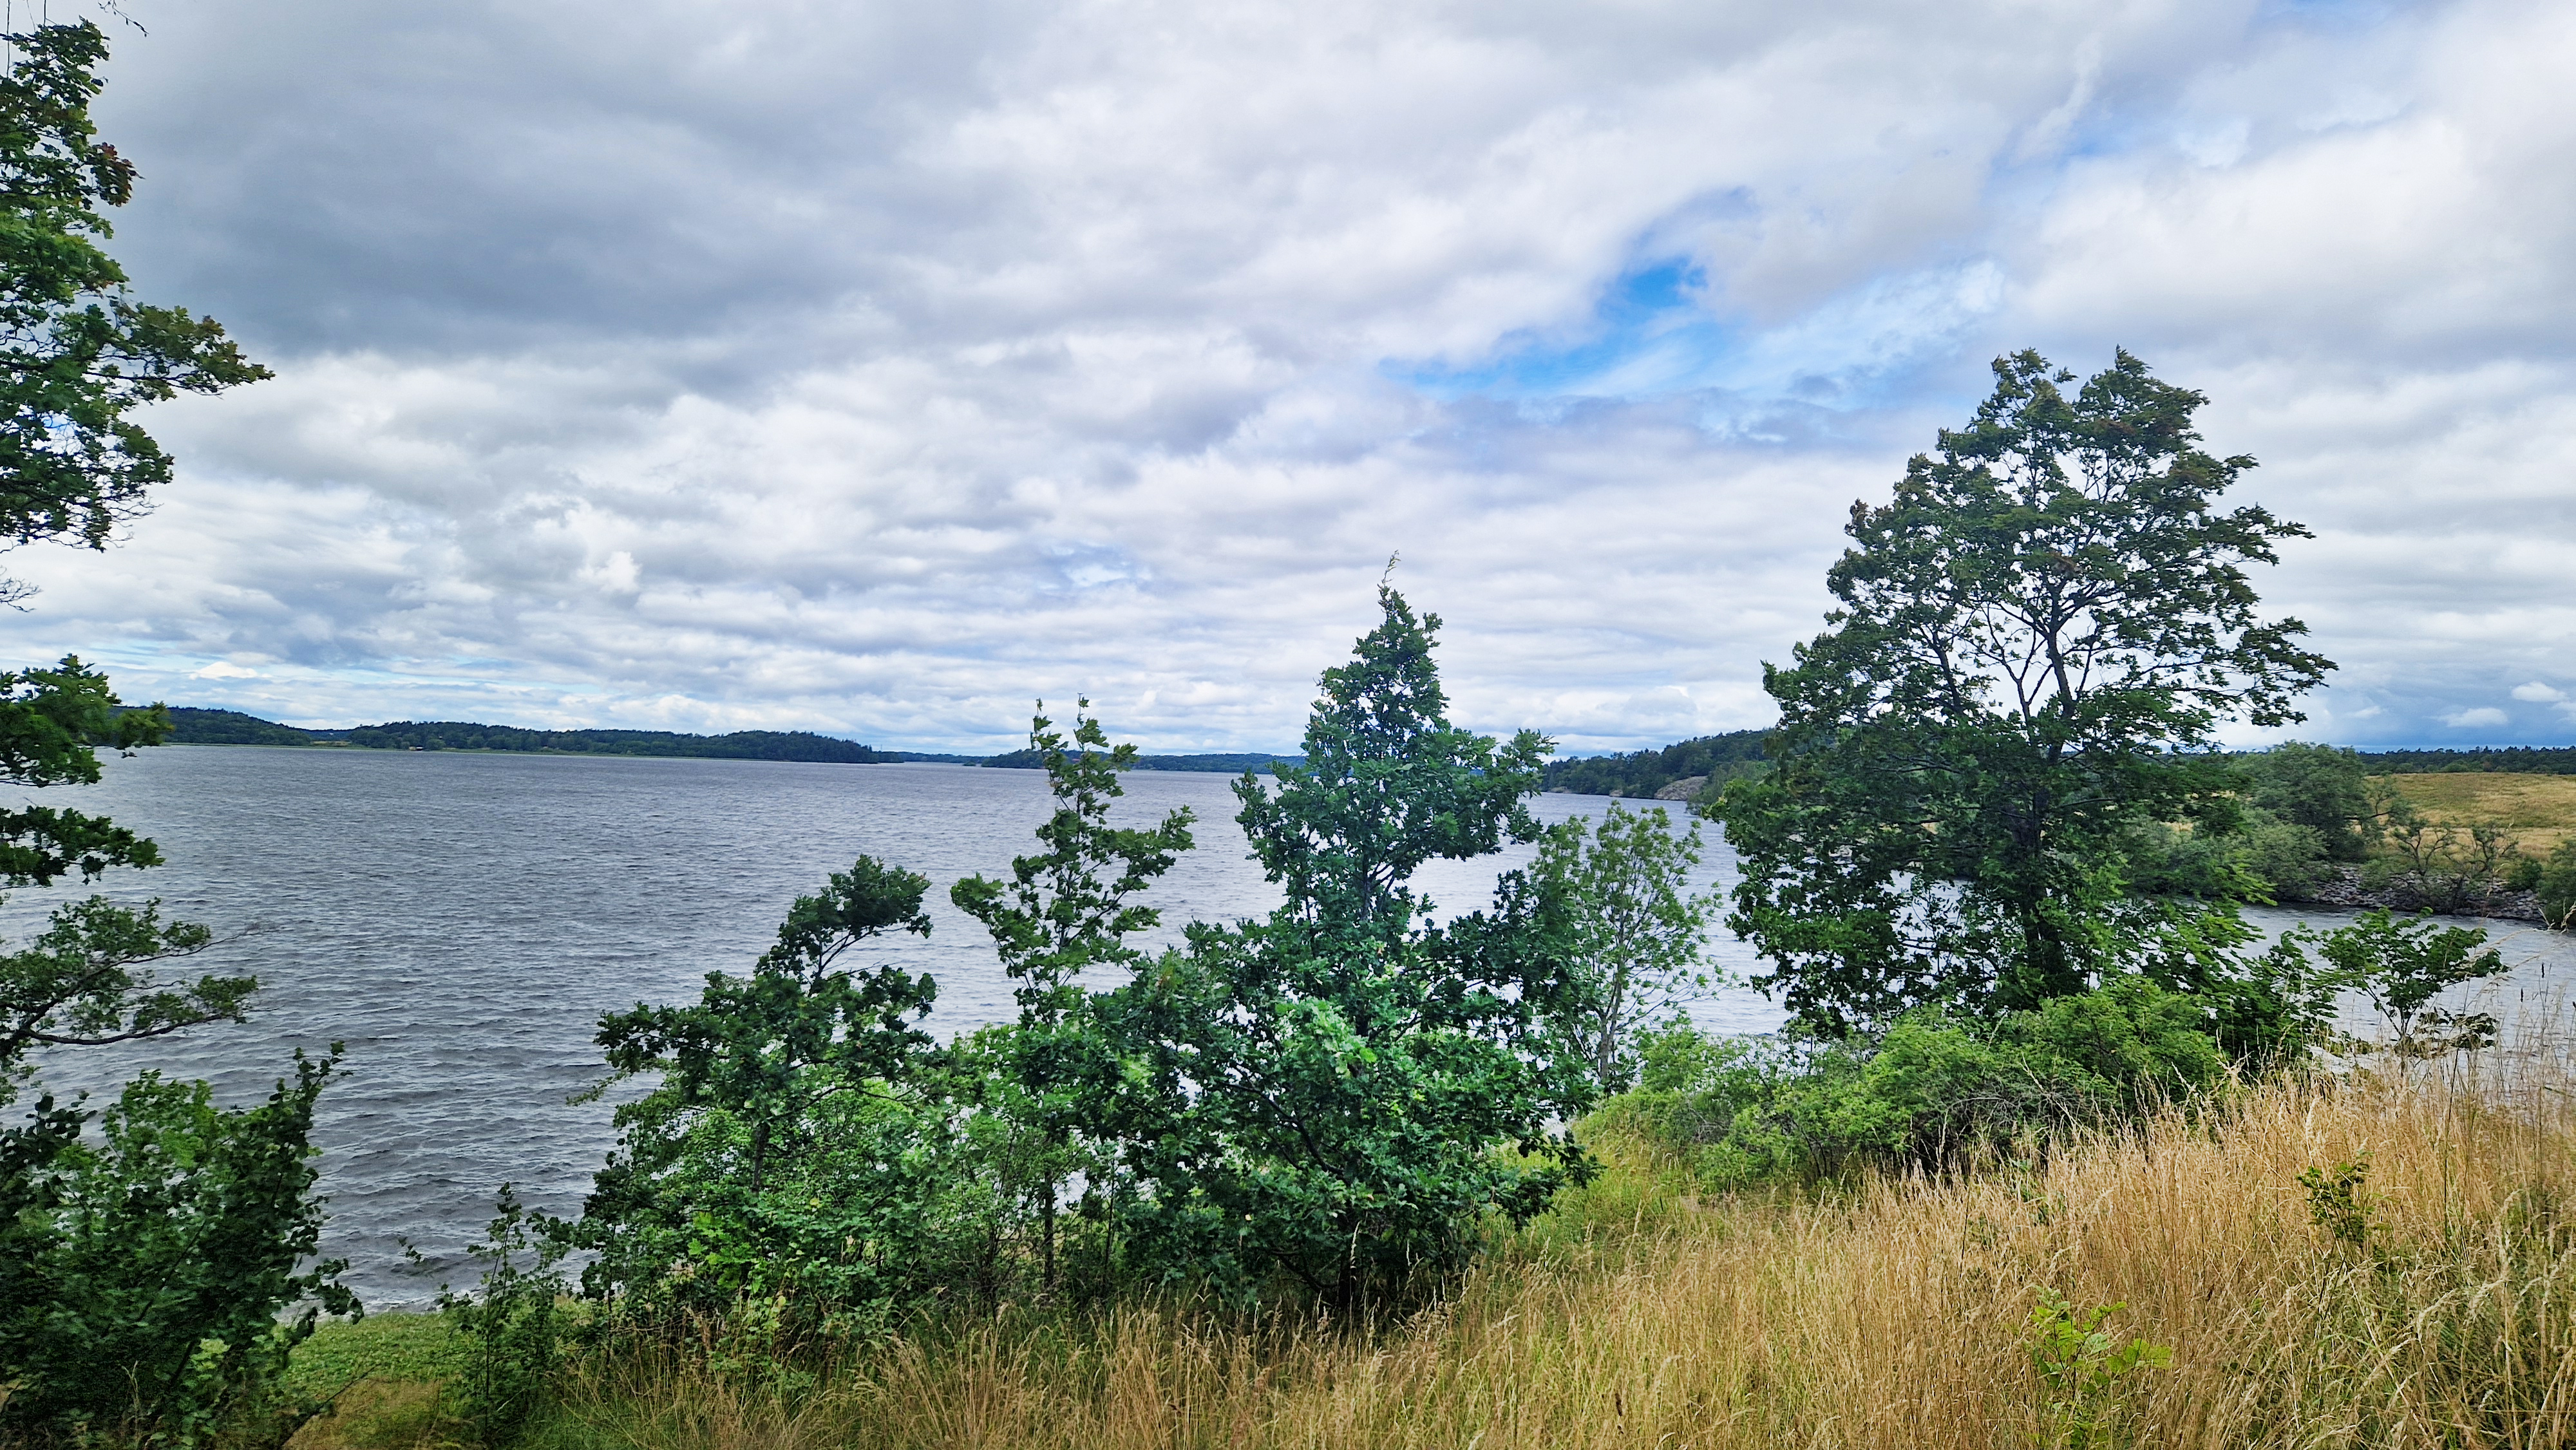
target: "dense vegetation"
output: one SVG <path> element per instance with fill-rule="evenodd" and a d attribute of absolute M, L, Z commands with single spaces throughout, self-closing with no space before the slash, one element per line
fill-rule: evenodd
<path fill-rule="evenodd" d="M 1433 1312 L 1371 1326 L 1310 1319 L 1247 1321 L 1161 1301 L 1088 1316 L 1035 1305 L 924 1316 L 902 1338 L 843 1342 L 786 1375 L 715 1355 L 601 1354 L 568 1362 L 527 1443 L 555 1450 L 712 1450 L 844 1446 L 892 1450 L 1417 1450 L 1426 1446 L 1601 1450 L 1670 1444 L 1712 1450 L 2176 1446 L 2349 1450 L 2392 1446 L 2539 1447 L 2576 1442 L 2576 1243 L 2556 1206 L 2576 1197 L 2576 1084 L 2544 1060 L 2271 1080 L 1948 1177 L 1865 1171 L 1823 1193 L 1706 1191 L 1687 1159 L 1604 1121 L 1582 1131 L 1608 1168 L 1519 1232 L 1501 1232 Z M 314 1425 L 302 1450 L 435 1450 L 471 1433 L 455 1416 L 458 1345 L 436 1322 L 396 1316 L 325 1330 L 306 1359 L 315 1392 L 353 1382 L 338 1418 Z"/>
<path fill-rule="evenodd" d="M 1058 808 L 1006 879 L 967 878 L 951 897 L 986 926 L 1017 989 L 1019 1019 L 941 1046 L 915 1027 L 937 987 L 866 944 L 890 932 L 925 933 L 924 878 L 867 857 L 799 903 L 748 978 L 713 975 L 696 1006 L 641 1006 L 604 1021 L 600 1040 L 615 1071 L 657 1084 L 618 1112 L 621 1144 L 579 1220 L 544 1227 L 554 1245 L 595 1254 L 582 1284 L 624 1334 L 665 1335 L 757 1302 L 786 1342 L 871 1331 L 931 1304 L 1097 1299 L 1168 1285 L 1248 1308 L 1286 1295 L 1340 1307 L 1402 1300 L 1465 1262 L 1488 1215 L 1524 1222 L 1589 1164 L 1549 1123 L 1587 1107 L 1594 1089 L 1585 1062 L 1561 1050 L 1561 1026 L 1587 988 L 1526 876 L 1507 872 L 1491 908 L 1431 926 L 1408 880 L 1425 860 L 1474 858 L 1538 833 L 1524 810 L 1545 746 L 1534 735 L 1499 744 L 1449 725 L 1430 649 L 1436 626 L 1386 590 L 1383 622 L 1325 682 L 1300 765 L 1280 765 L 1276 789 L 1243 775 L 1238 820 L 1286 903 L 1265 922 L 1192 923 L 1183 948 L 1148 954 L 1127 941 L 1159 920 L 1137 897 L 1194 843 L 1187 810 L 1146 829 L 1110 827 L 1106 815 L 1136 754 L 1079 715 L 1069 738 L 1041 716 L 1031 728 Z"/>
<path fill-rule="evenodd" d="M 552 731 L 461 722 L 403 722 L 351 728 L 337 734 L 346 744 L 362 748 L 409 750 L 468 750 L 737 759 L 853 764 L 882 763 L 902 758 L 852 742 L 807 732 L 743 731 L 711 736 L 662 731 L 599 729 Z"/>
<path fill-rule="evenodd" d="M 2208 752 L 2185 763 L 2203 773 L 2204 789 L 2175 820 L 2131 819 L 2097 861 L 2114 866 L 2121 891 L 2153 898 L 2267 904 L 2331 899 L 2346 905 L 2376 904 L 2444 912 L 2511 912 L 2560 928 L 2576 917 L 2576 848 L 2563 828 L 2564 805 L 2530 818 L 2492 810 L 2429 809 L 2408 798 L 2406 780 L 2387 773 L 2386 766 L 2450 760 L 2443 775 L 2509 776 L 2492 762 L 2544 762 L 2548 752 L 2364 752 L 2298 741 L 2251 753 Z M 1607 760 L 1633 773 L 1604 793 L 1636 795 L 1661 776 L 1637 767 L 1699 742 Z M 1727 778 L 1721 774 L 1693 795 L 1694 809 L 1712 810 Z M 1551 765 L 1553 777 L 1601 786 L 1602 778 L 1554 774 L 1579 760 Z"/>
<path fill-rule="evenodd" d="M 1713 787 L 1757 772 L 1764 762 L 1764 730 L 1744 730 L 1687 740 L 1660 749 L 1550 762 L 1545 771 L 1544 788 L 1551 791 L 1650 799 L 1672 783 L 1700 778 Z"/>
<path fill-rule="evenodd" d="M 2465 750 L 2437 749 L 2373 751 L 2360 753 L 2372 774 L 2460 772 L 2490 772 L 2543 774 L 2576 774 L 2576 747 L 2493 747 Z"/>

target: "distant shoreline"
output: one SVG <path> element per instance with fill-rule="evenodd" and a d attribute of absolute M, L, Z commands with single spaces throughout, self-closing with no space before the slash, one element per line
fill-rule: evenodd
<path fill-rule="evenodd" d="M 543 730 L 460 721 L 400 721 L 335 729 L 293 727 L 237 711 L 189 707 L 167 707 L 174 727 L 167 744 L 355 749 L 410 753 L 452 752 L 655 758 L 768 760 L 790 763 L 855 764 L 940 764 L 1003 768 L 1042 768 L 1035 751 L 1021 750 L 991 756 L 876 749 L 861 743 L 807 731 L 742 731 L 719 735 L 624 729 Z M 1265 772 L 1279 762 L 1301 763 L 1302 756 L 1238 753 L 1140 756 L 1133 764 L 1138 770 L 1218 773 Z"/>

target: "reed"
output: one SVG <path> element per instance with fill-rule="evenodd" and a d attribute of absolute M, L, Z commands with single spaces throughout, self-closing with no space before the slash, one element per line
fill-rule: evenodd
<path fill-rule="evenodd" d="M 1827 1192 L 1694 1198 L 1636 1145 L 1611 1145 L 1614 1171 L 1490 1256 L 1429 1309 L 1375 1328 L 1315 1319 L 1251 1322 L 1133 1306 L 1089 1320 L 1017 1308 L 845 1354 L 806 1376 L 748 1375 L 704 1354 L 596 1363 L 581 1371 L 540 1442 L 763 1450 L 815 1447 L 1265 1447 L 1958 1446 L 2543 1446 L 2576 1443 L 2576 1116 L 2564 1063 L 2491 1061 L 2249 1088 L 2015 1164 L 1951 1180 L 1870 1177 Z M 2030 1356 L 2030 1313 L 2043 1286 L 2083 1307 L 2124 1302 L 2102 1328 L 2171 1348 L 2171 1363 L 2119 1377 L 2080 1416 L 2056 1411 Z M 2317 1220 L 2301 1172 L 2366 1163 L 2344 1232 Z"/>

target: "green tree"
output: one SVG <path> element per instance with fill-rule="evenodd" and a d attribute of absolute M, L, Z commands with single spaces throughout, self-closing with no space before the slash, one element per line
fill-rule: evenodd
<path fill-rule="evenodd" d="M 320 1407 L 286 1391 L 287 1355 L 312 1332 L 319 1312 L 355 1313 L 356 1299 L 335 1281 L 343 1262 L 312 1262 L 323 1220 L 309 1140 L 314 1104 L 340 1056 L 336 1043 L 327 1060 L 296 1059 L 295 1076 L 256 1108 L 221 1109 L 204 1082 L 168 1081 L 151 1072 L 127 1085 L 88 1138 L 79 1131 L 85 1115 L 41 1102 L 31 1121 L 0 1138 L 0 1370 L 10 1383 L 0 1433 L 12 1443 L 194 1445 L 218 1440 L 255 1445 L 281 1443 Z"/>
<path fill-rule="evenodd" d="M 1542 895 L 1561 915 L 1566 950 L 1586 989 L 1567 1031 L 1605 1094 L 1623 1091 L 1635 1074 L 1638 1035 L 1644 1028 L 1674 1017 L 1690 997 L 1709 988 L 1712 977 L 1701 965 L 1704 940 L 1719 894 L 1690 895 L 1687 874 L 1702 858 L 1697 824 L 1678 837 L 1661 807 L 1631 813 L 1613 802 L 1588 840 L 1585 819 L 1575 817 L 1546 832 L 1532 873 Z"/>
<path fill-rule="evenodd" d="M 1409 1278 L 1462 1263 L 1486 1214 L 1524 1221 L 1590 1161 L 1549 1121 L 1574 1117 L 1591 1099 L 1589 1067 L 1556 1030 L 1583 988 L 1524 873 L 1506 873 L 1491 908 L 1433 926 L 1433 905 L 1408 884 L 1426 861 L 1476 858 L 1539 834 L 1525 807 L 1549 746 L 1532 731 L 1499 743 L 1451 725 L 1432 654 L 1437 617 L 1417 617 L 1396 591 L 1381 587 L 1382 623 L 1360 640 L 1351 663 L 1327 670 L 1305 736 L 1304 765 L 1280 768 L 1276 792 L 1249 774 L 1235 787 L 1252 852 L 1286 897 L 1266 921 L 1191 926 L 1186 947 L 1164 954 L 1098 1003 L 1103 1032 L 1122 1056 L 1116 1092 L 1101 1104 L 1135 1192 L 1124 1215 L 1131 1261 L 1150 1274 L 1199 1283 L 1240 1302 L 1286 1283 L 1343 1305 L 1402 1292 Z"/>
<path fill-rule="evenodd" d="M 930 1251 L 948 1178 L 949 1111 L 937 1094 L 930 1036 L 915 1025 L 935 1000 L 935 982 L 890 963 L 863 969 L 850 961 L 852 950 L 895 931 L 927 936 L 926 878 L 863 856 L 814 895 L 799 897 L 748 978 L 710 972 L 699 1002 L 606 1014 L 597 1035 L 616 1080 L 651 1074 L 657 1085 L 615 1113 L 621 1138 L 570 1234 L 598 1257 L 584 1275 L 589 1291 L 649 1318 L 665 1309 L 725 1309 L 746 1298 L 789 1294 L 811 1314 L 876 1314 L 937 1275 Z"/>
<path fill-rule="evenodd" d="M 1017 1030 L 991 1038 L 1014 1082 L 1011 1118 L 1027 1123 L 1038 1139 L 1031 1184 L 1039 1209 L 1043 1283 L 1052 1289 L 1058 1281 L 1056 1220 L 1062 1183 L 1074 1172 L 1100 1173 L 1106 1162 L 1076 1151 L 1075 1135 L 1093 1114 L 1091 1098 L 1108 1064 L 1082 979 L 1092 969 L 1134 969 L 1147 958 L 1125 938 L 1159 925 L 1159 911 L 1129 900 L 1170 868 L 1178 854 L 1191 848 L 1192 811 L 1181 807 L 1151 829 L 1116 828 L 1107 822 L 1111 802 L 1124 794 L 1118 777 L 1138 756 L 1133 743 L 1110 747 L 1101 723 L 1087 715 L 1088 699 L 1078 701 L 1074 734 L 1065 738 L 1042 712 L 1033 718 L 1029 743 L 1046 770 L 1056 809 L 1036 833 L 1047 852 L 1014 859 L 1010 883 L 970 876 L 952 886 L 951 902 L 988 928 L 1021 1008 Z"/>
<path fill-rule="evenodd" d="M 2233 793 L 2234 774 L 2211 747 L 2222 720 L 2274 726 L 2301 718 L 2290 704 L 2331 666 L 2297 645 L 2301 624 L 2262 621 L 2245 565 L 2275 562 L 2274 542 L 2306 532 L 2254 506 L 2221 513 L 2212 504 L 2254 461 L 2204 452 L 2192 419 L 2204 396 L 2159 381 L 2126 352 L 2070 396 L 2071 375 L 2028 351 L 1995 362 L 1996 389 L 1964 430 L 1940 432 L 1936 454 L 1914 457 L 1889 504 L 1853 506 L 1849 548 L 1827 575 L 1838 606 L 1789 668 L 1765 667 L 1783 719 L 1765 749 L 1775 773 L 1730 785 L 1717 808 L 1745 872 L 1728 921 L 1774 965 L 1763 981 L 1812 1027 L 1841 1033 L 1938 999 L 1981 1011 L 2030 1007 L 2115 972 L 2164 915 L 2129 909 L 2119 870 L 2120 836 L 2139 822 L 2193 819 Z"/>
<path fill-rule="evenodd" d="M 99 92 L 106 37 L 87 21 L 5 36 L 15 58 L 0 88 L 0 535 L 19 544 L 60 538 L 103 549 L 116 523 L 141 507 L 146 489 L 169 478 L 170 459 L 126 413 L 185 391 L 209 393 L 268 374 L 242 358 L 214 321 L 130 300 L 121 268 L 98 245 L 112 234 L 101 212 L 130 200 L 135 169 L 95 135 L 87 105 Z M 95 900 L 57 911 L 50 928 L 26 949 L 0 957 L 0 1105 L 28 1083 L 32 1050 L 132 1041 L 239 1016 L 253 979 L 206 977 L 190 984 L 163 980 L 152 965 L 205 946 L 204 930 Z M 104 677 L 70 656 L 54 668 L 0 673 L 0 782 L 31 788 L 97 783 L 99 750 L 157 745 L 172 728 L 165 709 L 124 710 Z M 148 867 L 161 860 L 152 842 L 103 818 L 46 805 L 0 808 L 0 887 L 50 884 L 69 874 L 92 880 L 113 866 Z M 0 583 L 0 597 L 22 598 L 25 591 Z"/>
<path fill-rule="evenodd" d="M 102 550 L 118 524 L 142 509 L 149 488 L 169 481 L 173 461 L 128 413 L 185 392 L 208 394 L 271 375 L 244 357 L 214 320 L 132 300 L 124 271 L 101 245 L 113 235 L 104 213 L 131 200 L 135 166 L 96 136 L 87 108 L 103 86 L 96 73 L 107 52 L 105 35 L 87 20 L 6 36 L 16 59 L 0 89 L 0 531 L 21 543 L 61 538 Z"/>
<path fill-rule="evenodd" d="M 2364 992 L 2396 1032 L 2391 1047 L 2404 1056 L 2489 1045 L 2498 1025 L 2490 1014 L 2458 1014 L 2430 1005 L 2442 991 L 2503 972 L 2507 966 L 2482 929 L 2438 926 L 2428 914 L 2406 921 L 2383 908 L 2364 913 L 2352 924 L 2313 939 L 2320 954 L 2338 970 L 2346 982 Z"/>
<path fill-rule="evenodd" d="M 2289 741 L 2246 759 L 2250 802 L 2281 821 L 2315 832 L 2331 860 L 2350 862 L 2363 860 L 2379 835 L 2380 805 L 2374 801 L 2363 760 L 2354 750 Z"/>

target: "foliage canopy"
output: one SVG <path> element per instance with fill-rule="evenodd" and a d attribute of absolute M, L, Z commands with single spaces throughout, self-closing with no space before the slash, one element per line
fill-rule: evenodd
<path fill-rule="evenodd" d="M 1266 921 L 1192 925 L 1186 942 L 1099 1003 L 1103 1028 L 1120 1052 L 1122 1083 L 1104 1125 L 1136 1190 L 1123 1216 L 1139 1267 L 1246 1300 L 1280 1279 L 1339 1304 L 1392 1293 L 1464 1260 L 1485 1214 L 1523 1221 L 1590 1165 L 1568 1135 L 1547 1128 L 1589 1105 L 1592 1080 L 1559 1027 L 1582 991 L 1527 875 L 1505 872 L 1490 908 L 1432 925 L 1433 905 L 1408 883 L 1432 859 L 1473 859 L 1539 833 L 1522 802 L 1537 787 L 1547 742 L 1530 731 L 1499 743 L 1450 724 L 1432 653 L 1438 617 L 1417 617 L 1398 592 L 1381 587 L 1381 623 L 1359 641 L 1352 662 L 1327 670 L 1305 735 L 1302 766 L 1281 767 L 1275 792 L 1251 774 L 1236 784 L 1240 825 L 1285 902 Z"/>
<path fill-rule="evenodd" d="M 1767 748 L 1775 774 L 1730 785 L 1718 808 L 1745 869 L 1729 922 L 1775 965 L 1766 981 L 1809 1024 L 1840 1033 L 1938 999 L 1978 1009 L 2031 1007 L 2117 970 L 2147 926 L 2122 920 L 2117 837 L 2136 822 L 2191 819 L 2228 794 L 2234 776 L 2211 748 L 2222 720 L 2277 725 L 2301 718 L 2291 705 L 2331 664 L 2298 646 L 2299 622 L 2261 619 L 2246 565 L 2275 562 L 2274 543 L 2306 532 L 2256 506 L 2221 512 L 2213 503 L 2254 461 L 2205 452 L 2192 422 L 2203 395 L 2159 381 L 2126 352 L 2070 395 L 2071 374 L 2026 351 L 1995 362 L 1996 388 L 1965 429 L 1941 431 L 1936 454 L 1915 456 L 1887 505 L 1855 504 L 1847 530 L 1854 542 L 1830 571 L 1831 626 L 1765 675 L 1783 717 Z"/>
<path fill-rule="evenodd" d="M 0 88 L 0 330 L 0 532 L 21 543 L 60 538 L 103 549 L 118 523 L 139 511 L 149 488 L 170 481 L 172 460 L 128 413 L 183 392 L 210 393 L 271 375 L 244 357 L 214 320 L 130 299 L 124 269 L 99 245 L 113 235 L 103 211 L 127 204 L 137 176 L 133 164 L 97 138 L 87 108 L 103 86 L 95 71 L 106 55 L 106 38 L 85 20 L 8 36 L 17 58 Z"/>

